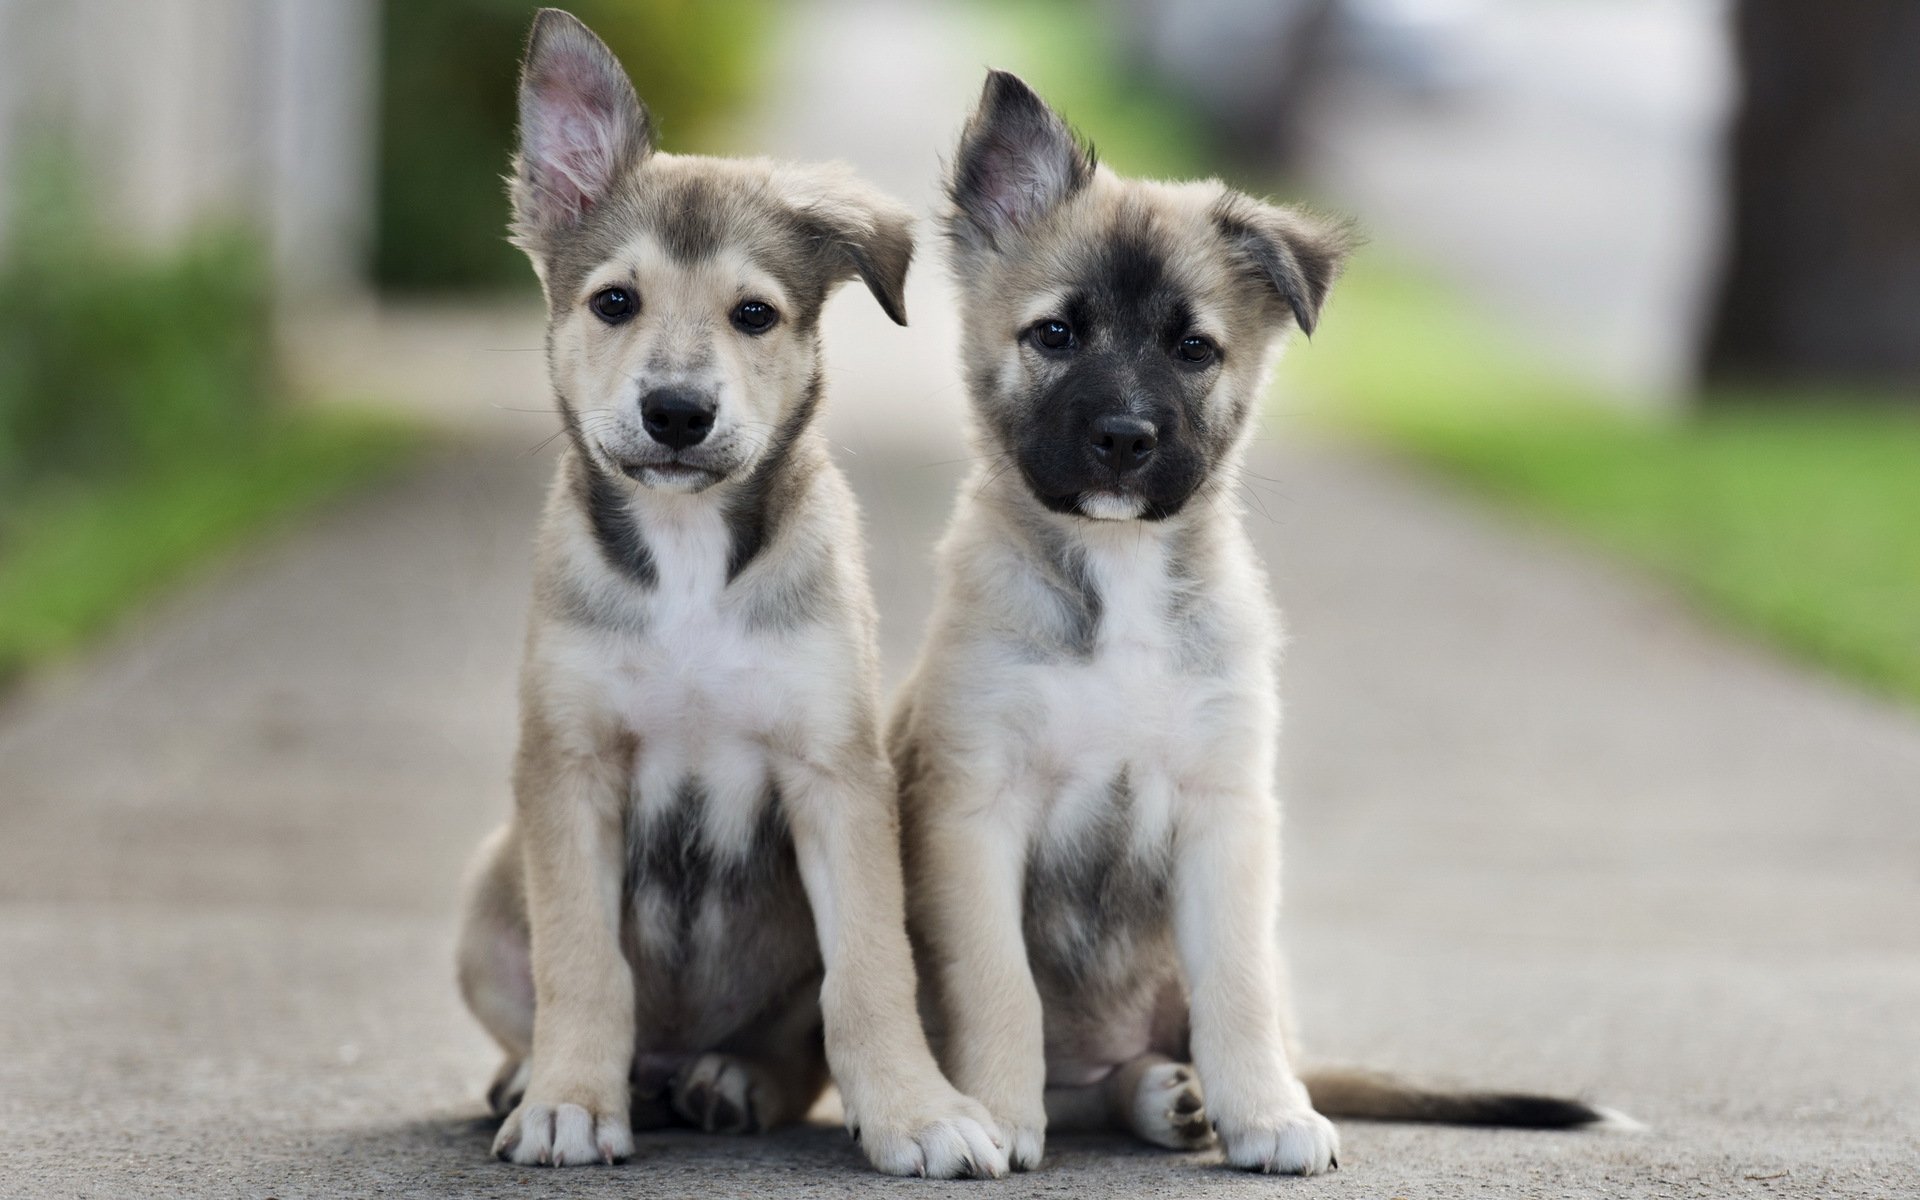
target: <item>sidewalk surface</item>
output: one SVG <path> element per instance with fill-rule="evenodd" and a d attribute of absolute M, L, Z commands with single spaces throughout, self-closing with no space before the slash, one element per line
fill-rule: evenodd
<path fill-rule="evenodd" d="M 537 323 L 497 313 L 486 326 L 442 321 L 431 341 L 452 375 L 510 381 L 516 396 L 475 395 L 489 417 L 406 479 L 346 504 L 161 603 L 88 658 L 0 702 L 0 1196 L 486 1196 L 1193 1195 L 1676 1197 L 1920 1195 L 1920 720 L 1715 631 L 1662 590 L 1381 462 L 1278 432 L 1258 444 L 1244 501 L 1289 621 L 1284 783 L 1289 815 L 1287 932 L 1302 1020 L 1315 1057 L 1457 1082 L 1573 1091 L 1630 1112 L 1653 1127 L 1641 1137 L 1347 1125 L 1340 1173 L 1310 1182 L 1253 1178 L 1108 1138 L 1057 1138 L 1043 1171 L 994 1185 L 905 1183 L 873 1176 L 843 1132 L 816 1126 L 753 1139 L 648 1134 L 626 1167 L 545 1172 L 489 1162 L 480 1095 L 495 1053 L 454 995 L 450 946 L 459 876 L 475 841 L 504 814 L 530 535 L 553 451 L 531 451 L 553 427 L 537 379 Z M 927 553 L 964 467 L 944 287 L 929 255 L 909 296 L 915 327 L 898 332 L 853 288 L 833 305 L 830 437 L 866 508 L 891 681 L 903 670 L 928 607 Z M 802 32 L 838 73 L 790 81 L 851 126 L 838 147 L 796 114 L 768 126 L 768 145 L 795 153 L 838 152 L 920 201 L 987 54 L 950 35 L 939 63 L 898 62 L 859 41 L 905 7 L 819 10 Z M 892 115 L 846 101 L 861 62 L 895 76 Z"/>

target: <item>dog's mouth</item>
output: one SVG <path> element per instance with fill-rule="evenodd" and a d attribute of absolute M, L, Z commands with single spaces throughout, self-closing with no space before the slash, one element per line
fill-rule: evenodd
<path fill-rule="evenodd" d="M 1135 519 L 1143 515 L 1148 505 L 1146 498 L 1131 490 L 1114 489 L 1084 492 L 1075 498 L 1078 515 L 1097 520 L 1118 521 Z"/>
<path fill-rule="evenodd" d="M 676 460 L 649 462 L 622 462 L 619 467 L 624 475 L 645 487 L 682 492 L 700 491 L 718 482 L 724 477 L 724 473 L 714 469 Z"/>
<path fill-rule="evenodd" d="M 1034 488 L 1033 495 L 1044 507 L 1056 513 L 1096 521 L 1165 520 L 1177 514 L 1184 507 L 1185 497 L 1172 500 L 1156 499 L 1137 489 L 1110 488 L 1051 495 Z"/>
<path fill-rule="evenodd" d="M 1097 521 L 1163 520 L 1177 514 L 1184 505 L 1186 496 L 1169 499 L 1154 496 L 1145 488 L 1131 482 L 1111 483 L 1065 492 L 1040 486 L 1029 474 L 1028 490 L 1046 509 L 1059 514 Z"/>

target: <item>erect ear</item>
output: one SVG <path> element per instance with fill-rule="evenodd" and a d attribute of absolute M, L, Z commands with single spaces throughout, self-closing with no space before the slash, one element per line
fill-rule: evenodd
<path fill-rule="evenodd" d="M 1351 226 L 1293 209 L 1263 203 L 1236 193 L 1229 193 L 1215 209 L 1214 221 L 1249 271 L 1287 306 L 1301 332 L 1312 335 L 1324 301 L 1356 239 Z"/>
<path fill-rule="evenodd" d="M 990 70 L 978 105 L 962 133 L 946 186 L 954 208 L 948 219 L 949 234 L 964 242 L 978 241 L 991 246 L 1003 233 L 1028 226 L 1087 184 L 1095 168 L 1093 152 L 1079 143 L 1064 121 L 1027 84 L 1009 72 Z"/>
<path fill-rule="evenodd" d="M 914 249 L 912 212 L 905 206 L 859 180 L 846 165 L 785 166 L 776 178 L 779 189 L 826 259 L 824 270 L 833 283 L 858 276 L 866 285 L 889 318 L 899 325 L 906 325 L 904 288 Z"/>
<path fill-rule="evenodd" d="M 556 9 L 542 9 L 533 21 L 519 85 L 519 146 L 511 188 L 514 213 L 514 242 L 529 250 L 549 236 L 575 226 L 587 212 L 607 198 L 617 181 L 651 151 L 649 120 L 618 60 L 600 39 L 574 16 Z"/>

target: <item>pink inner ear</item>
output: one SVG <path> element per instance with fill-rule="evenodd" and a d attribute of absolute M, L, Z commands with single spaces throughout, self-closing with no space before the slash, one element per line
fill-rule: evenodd
<path fill-rule="evenodd" d="M 1049 209 L 1072 190 L 1072 147 L 1051 144 L 1044 136 L 1024 143 L 1002 135 L 981 148 L 981 191 L 976 202 L 978 214 L 992 230 L 1024 225 Z"/>
<path fill-rule="evenodd" d="M 572 221 L 583 215 L 606 196 L 617 168 L 619 140 L 624 134 L 618 108 L 603 95 L 595 95 L 593 83 L 565 70 L 554 72 L 534 90 L 524 135 L 523 155 L 542 205 L 552 205 L 550 216 Z"/>
<path fill-rule="evenodd" d="M 1032 219 L 1045 205 L 1045 196 L 1037 181 L 1038 173 L 1031 168 L 1030 161 L 1009 150 L 998 157 L 991 175 L 991 189 L 985 197 L 998 223 L 1007 226 L 1020 225 Z"/>

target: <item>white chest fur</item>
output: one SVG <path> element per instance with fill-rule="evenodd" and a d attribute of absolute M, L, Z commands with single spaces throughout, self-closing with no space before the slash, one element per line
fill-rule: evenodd
<path fill-rule="evenodd" d="M 1089 652 L 1082 657 L 1020 667 L 1010 683 L 1024 698 L 1007 710 L 1019 716 L 1003 728 L 1006 752 L 1001 764 L 1012 793 L 1038 805 L 1032 816 L 1036 834 L 1045 840 L 1070 840 L 1109 813 L 1117 797 L 1125 797 L 1127 828 L 1142 848 L 1163 843 L 1183 799 L 1215 787 L 1223 756 L 1241 753 L 1249 723 L 1263 718 L 1250 709 L 1245 674 L 1204 665 L 1193 655 L 1191 618 L 1166 544 L 1131 527 L 1116 536 L 1089 538 L 1083 559 L 1086 584 L 1098 598 L 1098 622 Z"/>
<path fill-rule="evenodd" d="M 728 579 L 730 534 L 718 504 L 695 497 L 666 497 L 637 512 L 657 577 L 652 587 L 627 586 L 620 594 L 621 620 L 547 630 L 538 649 L 566 690 L 580 728 L 614 726 L 635 735 L 633 803 L 642 817 L 674 803 L 690 780 L 699 784 L 713 842 L 745 838 L 757 820 L 782 757 L 798 746 L 829 745 L 848 713 L 849 672 L 825 634 L 755 627 L 735 589 L 748 585 Z"/>

